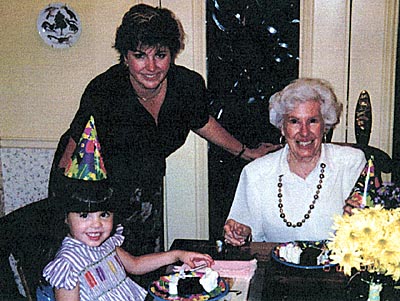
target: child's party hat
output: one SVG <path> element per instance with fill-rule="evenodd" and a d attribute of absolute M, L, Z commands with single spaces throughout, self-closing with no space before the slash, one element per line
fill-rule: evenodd
<path fill-rule="evenodd" d="M 114 204 L 112 200 L 113 191 L 110 187 L 101 153 L 101 149 L 95 125 L 94 117 L 92 115 L 88 122 L 72 156 L 71 161 L 64 173 L 65 177 L 59 184 L 57 198 L 61 200 L 62 205 L 65 212 L 85 212 L 108 211 L 114 211 Z"/>
<path fill-rule="evenodd" d="M 94 118 L 91 116 L 78 143 L 70 164 L 65 171 L 65 175 L 70 178 L 79 179 L 90 181 L 94 181 L 106 179 L 106 172 L 101 154 L 101 149 L 96 130 Z"/>

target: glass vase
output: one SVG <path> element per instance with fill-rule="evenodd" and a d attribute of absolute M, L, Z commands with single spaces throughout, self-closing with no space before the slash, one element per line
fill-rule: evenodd
<path fill-rule="evenodd" d="M 388 301 L 400 301 L 400 290 L 395 289 L 395 283 L 391 277 L 387 276 L 377 273 L 370 273 L 365 271 L 363 272 L 359 272 L 354 275 L 350 278 L 348 283 L 346 287 L 347 291 L 347 300 L 358 301 L 373 301 L 377 300 Z"/>
<path fill-rule="evenodd" d="M 369 284 L 369 288 L 368 301 L 380 301 L 380 294 L 382 290 L 383 286 L 382 283 L 370 282 Z"/>

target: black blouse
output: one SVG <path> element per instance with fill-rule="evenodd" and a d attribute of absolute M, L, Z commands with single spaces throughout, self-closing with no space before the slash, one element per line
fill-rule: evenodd
<path fill-rule="evenodd" d="M 82 97 L 80 106 L 70 126 L 73 140 L 78 141 L 91 114 L 94 118 L 102 153 L 109 179 L 116 185 L 130 189 L 138 185 L 160 185 L 165 171 L 167 157 L 184 144 L 190 130 L 202 128 L 208 121 L 209 117 L 207 93 L 204 80 L 199 74 L 184 67 L 175 65 L 170 68 L 168 75 L 168 84 L 166 96 L 159 113 L 157 125 L 149 112 L 140 104 L 130 83 L 128 69 L 121 63 L 112 67 L 92 80 L 87 87 Z"/>

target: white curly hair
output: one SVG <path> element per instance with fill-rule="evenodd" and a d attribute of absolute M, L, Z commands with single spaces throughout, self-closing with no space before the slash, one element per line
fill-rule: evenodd
<path fill-rule="evenodd" d="M 325 131 L 328 131 L 336 126 L 339 122 L 343 106 L 338 100 L 330 83 L 326 80 L 315 78 L 300 78 L 293 81 L 283 89 L 270 97 L 269 104 L 270 122 L 279 129 L 282 129 L 284 115 L 294 110 L 298 103 L 310 101 L 319 101 L 321 105 L 321 113 L 324 121 Z"/>

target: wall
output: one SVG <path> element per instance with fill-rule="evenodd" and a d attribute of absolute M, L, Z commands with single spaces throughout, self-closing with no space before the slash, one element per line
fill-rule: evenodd
<path fill-rule="evenodd" d="M 89 80 L 117 61 L 117 54 L 112 48 L 115 30 L 124 12 L 137 1 L 70 0 L 67 4 L 77 11 L 83 24 L 83 31 L 77 44 L 68 49 L 52 49 L 42 41 L 36 29 L 36 22 L 39 12 L 48 5 L 48 1 L 36 0 L 0 1 L 1 20 L 0 93 L 1 108 L 0 113 L 0 157 L 3 176 L 8 165 L 13 178 L 18 179 L 29 195 L 23 201 L 41 198 L 46 179 L 41 180 L 40 185 L 28 180 L 49 167 L 51 155 L 45 154 L 54 149 L 56 141 L 66 129 L 76 110 L 83 90 Z M 353 120 L 355 102 L 361 89 L 367 89 L 371 94 L 374 116 L 371 144 L 391 154 L 391 128 L 393 117 L 393 90 L 398 0 L 379 2 L 368 0 L 340 1 L 302 0 L 301 23 L 302 30 L 301 43 L 301 75 L 323 77 L 332 82 L 340 99 L 349 106 L 349 120 Z M 190 135 L 185 146 L 168 159 L 166 183 L 166 197 L 168 225 L 168 243 L 178 236 L 200 238 L 207 236 L 207 144 L 195 135 Z M 204 19 L 205 1 L 191 0 L 162 0 L 162 5 L 176 11 L 187 33 L 187 47 L 177 61 L 205 75 L 205 48 Z M 348 127 L 344 121 L 335 132 L 334 140 L 354 142 L 351 122 Z M 33 155 L 37 167 L 33 171 L 29 158 L 24 166 L 9 165 L 17 154 L 28 158 Z M 353 15 L 350 24 L 350 3 L 353 3 Z M 149 0 L 143 1 L 157 6 L 159 1 Z M 44 155 L 35 153 L 37 148 L 43 150 Z M 13 194 L 14 184 L 8 188 Z M 353 67 L 349 72 L 349 61 Z M 351 37 L 349 24 L 352 25 Z M 17 207 L 13 205 L 6 210 Z M 18 194 L 17 201 L 22 199 Z"/>
<path fill-rule="evenodd" d="M 0 1 L 1 25 L 0 88 L 0 156 L 3 181 L 0 181 L 3 188 L 0 215 L 11 211 L 26 204 L 46 197 L 48 172 L 57 142 L 62 133 L 67 129 L 78 107 L 81 95 L 89 81 L 118 61 L 118 53 L 112 48 L 116 28 L 119 24 L 124 13 L 134 4 L 142 2 L 157 6 L 161 1 L 163 7 L 171 8 L 182 22 L 187 35 L 185 50 L 176 61 L 205 75 L 204 20 L 203 16 L 205 3 L 201 1 L 181 1 L 163 0 L 132 1 L 72 0 L 66 4 L 79 14 L 82 25 L 82 32 L 77 43 L 68 49 L 54 49 L 44 43 L 37 31 L 36 24 L 39 12 L 48 5 L 48 1 L 34 0 Z M 168 220 L 167 235 L 169 244 L 177 236 L 205 238 L 208 234 L 207 205 L 207 163 L 206 156 L 207 144 L 200 138 L 191 133 L 184 147 L 168 159 L 165 194 L 166 212 Z M 186 225 L 183 230 L 176 221 L 181 216 Z M 182 169 L 187 171 L 184 175 Z"/>
<path fill-rule="evenodd" d="M 81 95 L 89 80 L 99 73 L 105 70 L 117 61 L 117 53 L 112 48 L 115 31 L 124 12 L 132 5 L 132 1 L 119 1 L 115 2 L 99 1 L 69 1 L 68 5 L 79 14 L 82 25 L 82 33 L 77 43 L 69 49 L 55 49 L 48 46 L 40 37 L 36 28 L 36 24 L 39 12 L 48 5 L 49 1 L 24 1 L 2 1 L 0 5 L 2 30 L 0 36 L 2 43 L 2 54 L 0 60 L 2 92 L 1 100 L 3 104 L 0 114 L 1 125 L 0 136 L 3 142 L 11 139 L 19 141 L 25 146 L 36 141 L 57 141 L 60 136 L 67 128 L 78 106 Z"/>
<path fill-rule="evenodd" d="M 115 30 L 124 12 L 132 5 L 132 1 L 118 1 L 118 4 L 101 1 L 69 1 L 68 6 L 74 9 L 81 19 L 82 33 L 77 43 L 70 48 L 64 49 L 51 48 L 41 38 L 37 30 L 37 21 L 40 11 L 47 7 L 49 1 L 25 1 L 1 1 L 0 8 L 2 17 L 0 21 L 2 29 L 0 35 L 2 41 L 0 63 L 1 90 L 0 99 L 1 103 L 0 118 L 0 156 L 2 167 L 4 196 L 3 213 L 7 213 L 23 205 L 46 197 L 48 175 L 55 147 L 60 136 L 67 128 L 78 106 L 81 94 L 90 79 L 116 62 L 118 57 L 112 46 Z"/>
<path fill-rule="evenodd" d="M 340 124 L 334 134 L 333 141 L 346 142 L 355 142 L 354 121 L 355 107 L 361 90 L 366 90 L 370 93 L 373 113 L 373 120 L 370 145 L 381 149 L 391 155 L 392 151 L 392 141 L 394 102 L 394 88 L 399 0 L 378 1 L 366 0 L 343 1 L 339 0 L 326 1 L 320 0 L 303 0 L 301 21 L 302 31 L 301 75 L 319 77 L 329 80 L 333 85 L 339 100 L 344 103 L 345 109 Z"/>

